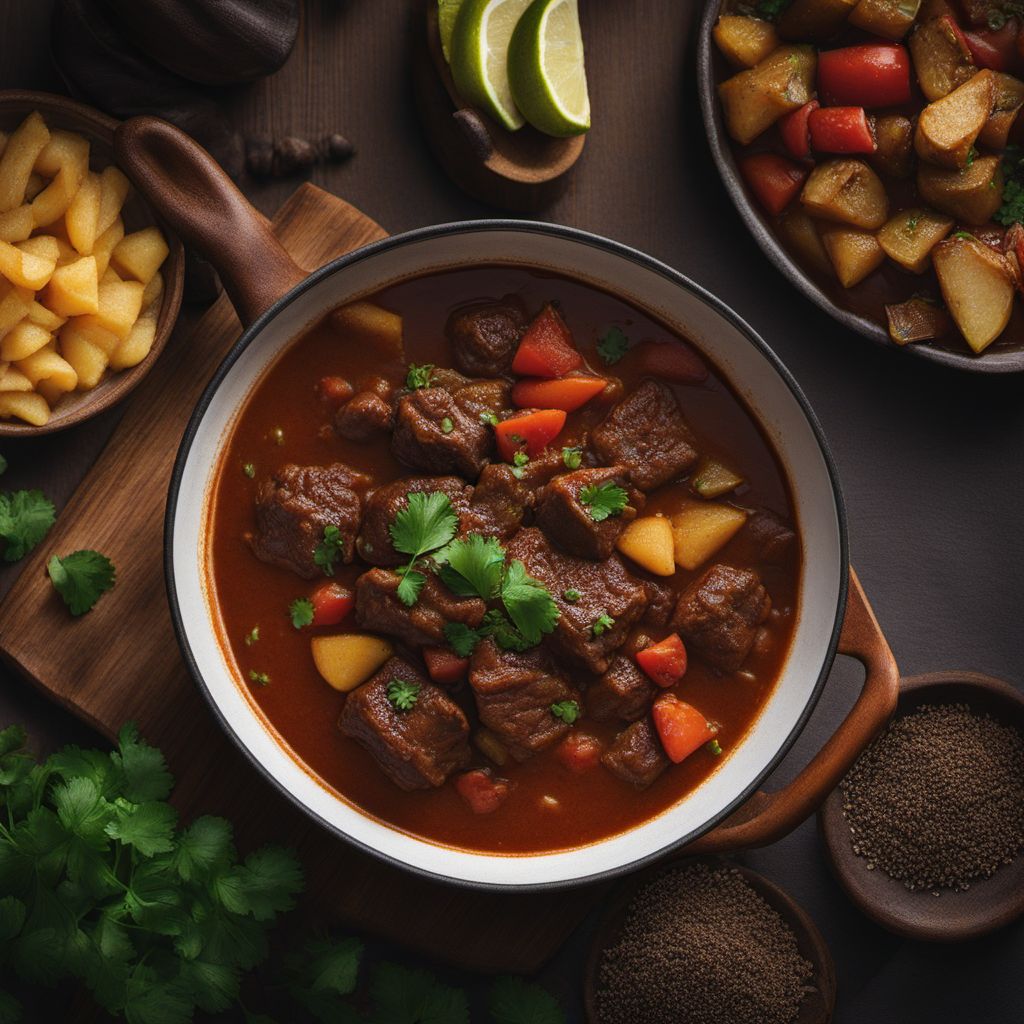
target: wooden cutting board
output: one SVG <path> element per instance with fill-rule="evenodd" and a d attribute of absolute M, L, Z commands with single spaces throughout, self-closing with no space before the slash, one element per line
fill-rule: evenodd
<path fill-rule="evenodd" d="M 15 667 L 59 703 L 112 739 L 126 720 L 137 722 L 145 739 L 163 750 L 177 780 L 174 801 L 184 821 L 204 812 L 232 819 L 242 851 L 271 841 L 295 848 L 304 863 L 308 885 L 303 909 L 322 923 L 325 910 L 345 925 L 382 936 L 441 961 L 471 970 L 533 972 L 558 948 L 602 891 L 593 887 L 566 892 L 511 895 L 476 892 L 426 881 L 362 854 L 310 822 L 255 771 L 222 732 L 181 660 L 169 616 L 163 570 L 163 517 L 172 464 L 187 421 L 207 381 L 240 333 L 240 324 L 223 294 L 188 336 L 176 335 L 151 373 L 132 396 L 120 425 L 45 541 L 32 556 L 0 609 L 0 650 Z M 346 203 L 308 184 L 293 195 L 273 220 L 274 231 L 297 262 L 308 270 L 386 234 L 380 226 Z M 53 552 L 66 553 L 89 547 L 106 553 L 118 568 L 118 585 L 81 619 L 72 620 L 45 576 L 45 561 Z"/>

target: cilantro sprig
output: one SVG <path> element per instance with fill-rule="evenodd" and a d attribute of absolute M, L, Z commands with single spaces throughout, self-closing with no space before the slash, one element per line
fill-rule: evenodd
<path fill-rule="evenodd" d="M 411 391 L 427 388 L 431 387 L 431 378 L 436 365 L 427 363 L 419 365 L 415 364 L 409 364 L 406 380 L 406 388 Z"/>
<path fill-rule="evenodd" d="M 629 349 L 629 339 L 619 326 L 611 326 L 597 342 L 597 351 L 605 365 L 611 366 L 619 362 Z"/>
<path fill-rule="evenodd" d="M 579 496 L 579 501 L 588 508 L 591 518 L 596 522 L 601 522 L 611 517 L 621 515 L 628 503 L 628 495 L 625 489 L 610 482 L 605 482 L 598 485 L 588 485 L 580 489 Z"/>
<path fill-rule="evenodd" d="M 458 525 L 458 519 L 447 496 L 441 492 L 415 492 L 407 495 L 407 505 L 397 513 L 389 528 L 393 545 L 397 551 L 411 556 L 409 562 L 396 570 L 400 579 L 397 595 L 408 608 L 415 604 L 426 579 L 425 575 L 417 569 L 420 559 L 425 555 L 445 546 L 454 538 Z"/>
<path fill-rule="evenodd" d="M 553 716 L 571 726 L 580 716 L 580 707 L 578 702 L 574 700 L 563 700 L 565 701 L 555 702 L 550 706 L 550 710 Z"/>
<path fill-rule="evenodd" d="M 386 690 L 386 695 L 388 700 L 396 710 L 403 712 L 411 710 L 418 701 L 421 685 L 417 682 L 412 682 L 397 678 L 393 678 L 389 683 Z"/>
<path fill-rule="evenodd" d="M 55 508 L 40 490 L 21 490 L 0 493 L 0 538 L 2 542 L 4 559 L 9 562 L 18 561 L 38 545 L 55 522 Z"/>
<path fill-rule="evenodd" d="M 54 554 L 47 563 L 47 572 L 53 585 L 73 615 L 77 617 L 91 610 L 102 595 L 114 587 L 116 579 L 116 571 L 111 561 L 105 556 L 93 550 L 80 550 L 63 557 Z"/>
<path fill-rule="evenodd" d="M 1002 161 L 1002 167 L 1004 179 L 1001 204 L 993 219 L 1007 228 L 1015 223 L 1024 223 L 1024 149 L 1015 145 L 1008 145 L 1004 151 Z"/>
<path fill-rule="evenodd" d="M 292 624 L 295 629 L 301 629 L 312 624 L 315 610 L 312 601 L 307 598 L 297 598 L 290 603 L 289 608 L 289 616 Z"/>
<path fill-rule="evenodd" d="M 335 564 L 343 555 L 343 540 L 339 528 L 334 525 L 328 525 L 324 527 L 322 539 L 314 551 L 314 563 L 321 568 L 325 575 L 329 577 L 333 577 Z"/>
<path fill-rule="evenodd" d="M 439 576 L 452 592 L 460 596 L 478 596 L 486 600 L 494 599 L 498 594 L 504 570 L 505 552 L 498 539 L 474 533 L 463 539 L 455 539 L 433 557 L 440 563 Z"/>

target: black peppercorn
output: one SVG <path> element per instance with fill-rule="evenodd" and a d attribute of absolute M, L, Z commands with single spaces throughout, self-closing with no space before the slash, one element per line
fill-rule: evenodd
<path fill-rule="evenodd" d="M 330 133 L 321 139 L 321 151 L 326 159 L 335 162 L 342 162 L 351 158 L 355 152 L 353 144 L 344 136 L 339 133 Z"/>
<path fill-rule="evenodd" d="M 274 147 L 274 173 L 283 176 L 298 170 L 304 170 L 312 166 L 316 160 L 316 152 L 310 141 L 294 136 L 288 136 L 277 141 Z"/>

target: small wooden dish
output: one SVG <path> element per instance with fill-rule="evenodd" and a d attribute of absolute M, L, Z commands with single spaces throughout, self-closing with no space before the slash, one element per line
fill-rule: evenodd
<path fill-rule="evenodd" d="M 841 791 L 837 788 L 820 808 L 818 821 L 830 864 L 841 885 L 860 910 L 888 930 L 907 938 L 937 942 L 949 942 L 977 938 L 1009 923 L 1024 913 L 1024 851 L 1009 864 L 1001 866 L 990 878 L 973 882 L 966 891 L 942 890 L 940 897 L 927 890 L 911 891 L 879 869 L 868 870 L 864 859 L 853 852 L 849 828 L 843 813 Z M 1024 731 L 1024 694 L 1006 682 L 973 672 L 939 672 L 903 679 L 895 716 L 905 715 L 925 703 L 961 703 Z"/>
<path fill-rule="evenodd" d="M 700 860 L 712 868 L 727 863 L 738 870 L 755 891 L 782 917 L 796 936 L 800 953 L 813 965 L 812 989 L 801 1002 L 796 1024 L 828 1024 L 833 1014 L 836 996 L 836 978 L 834 964 L 829 950 L 812 919 L 786 892 L 764 877 L 744 866 L 713 857 L 679 859 L 661 863 L 626 879 L 612 894 L 593 937 L 586 967 L 584 982 L 584 1004 L 588 1024 L 598 1024 L 597 994 L 602 953 L 618 940 L 629 905 L 639 890 L 661 874 L 687 861 Z"/>
<path fill-rule="evenodd" d="M 425 37 L 417 48 L 414 64 L 415 96 L 419 116 L 436 157 L 456 184 L 475 198 L 500 207 L 521 212 L 535 211 L 554 201 L 565 189 L 572 169 L 584 149 L 585 135 L 553 139 L 528 125 L 516 132 L 509 132 L 486 115 L 466 106 L 459 96 L 441 47 L 436 0 L 426 0 Z"/>
<path fill-rule="evenodd" d="M 76 391 L 63 396 L 44 426 L 35 426 L 14 420 L 0 420 L 0 437 L 30 437 L 62 430 L 85 421 L 120 401 L 136 387 L 158 358 L 174 326 L 181 305 L 184 273 L 184 252 L 180 241 L 155 215 L 142 198 L 133 189 L 123 210 L 126 231 L 135 231 L 156 223 L 163 232 L 170 248 L 170 253 L 161 270 L 164 278 L 164 289 L 153 346 L 146 359 L 133 368 L 115 373 L 107 372 L 96 388 L 88 391 Z M 85 136 L 90 142 L 90 164 L 94 170 L 114 163 L 113 138 L 118 122 L 94 109 L 59 95 L 19 90 L 2 90 L 0 94 L 0 129 L 9 131 L 34 110 L 39 111 L 49 127 L 70 130 Z"/>

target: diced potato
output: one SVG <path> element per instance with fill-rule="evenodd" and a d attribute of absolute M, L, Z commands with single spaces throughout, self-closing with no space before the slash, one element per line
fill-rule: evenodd
<path fill-rule="evenodd" d="M 149 309 L 162 298 L 164 286 L 163 275 L 158 271 L 146 285 L 143 293 L 142 302 L 142 309 L 144 311 Z"/>
<path fill-rule="evenodd" d="M 991 114 L 995 98 L 995 75 L 990 69 L 981 70 L 965 83 L 943 97 L 927 105 L 920 113 L 915 134 L 915 150 L 921 159 L 941 166 L 964 168 L 971 157 L 975 141 Z"/>
<path fill-rule="evenodd" d="M 116 217 L 114 221 L 96 240 L 92 254 L 96 258 L 98 275 L 102 278 L 109 268 L 109 262 L 113 251 L 124 237 L 124 226 L 120 217 Z"/>
<path fill-rule="evenodd" d="M 684 569 L 693 570 L 699 567 L 726 544 L 745 525 L 747 513 L 728 505 L 717 503 L 695 502 L 684 507 L 671 518 L 675 561 Z"/>
<path fill-rule="evenodd" d="M 898 179 L 907 178 L 912 174 L 914 165 L 914 150 L 913 145 L 914 127 L 910 119 L 903 115 L 895 114 L 885 114 L 877 117 L 875 121 L 875 134 L 877 149 L 868 159 L 879 173 Z"/>
<path fill-rule="evenodd" d="M 38 301 L 33 300 L 30 304 L 27 316 L 29 321 L 51 332 L 58 330 L 65 323 L 65 318 L 58 315 Z"/>
<path fill-rule="evenodd" d="M 883 184 L 876 173 L 862 161 L 854 159 L 833 159 L 818 164 L 811 173 L 801 193 L 801 202 L 809 214 L 868 230 L 876 230 L 884 224 L 888 216 L 888 197 Z"/>
<path fill-rule="evenodd" d="M 98 287 L 98 312 L 81 318 L 83 325 L 99 327 L 114 334 L 120 339 L 125 339 L 141 312 L 142 298 L 145 287 L 137 281 L 123 281 L 104 284 Z"/>
<path fill-rule="evenodd" d="M 844 288 L 850 288 L 859 283 L 884 262 L 885 253 L 872 232 L 844 227 L 830 227 L 822 231 L 822 240 L 840 282 Z"/>
<path fill-rule="evenodd" d="M 779 46 L 779 38 L 773 23 L 761 19 L 747 16 L 722 15 L 713 29 L 713 37 L 719 49 L 727 61 L 736 67 L 749 68 L 753 67 L 765 58 Z"/>
<path fill-rule="evenodd" d="M 34 426 L 43 426 L 49 421 L 50 409 L 44 397 L 40 394 L 29 392 L 0 392 L 0 418 L 18 418 Z"/>
<path fill-rule="evenodd" d="M 992 219 L 1002 202 L 1003 178 L 1000 159 L 996 156 L 977 157 L 966 169 L 941 168 L 930 164 L 921 164 L 918 169 L 917 182 L 919 195 L 927 204 L 969 225 L 981 225 Z"/>
<path fill-rule="evenodd" d="M 779 231 L 782 238 L 796 254 L 802 263 L 821 274 L 831 278 L 833 271 L 832 265 L 821 239 L 817 226 L 811 217 L 797 205 L 793 205 L 785 213 L 779 221 Z"/>
<path fill-rule="evenodd" d="M 33 387 L 37 387 L 41 381 L 50 380 L 63 391 L 73 390 L 76 386 L 78 378 L 73 366 L 50 346 L 46 346 L 25 359 L 19 361 L 17 367 L 31 382 Z"/>
<path fill-rule="evenodd" d="M 997 73 L 993 109 L 978 137 L 978 145 L 997 150 L 1004 150 L 1008 143 L 1010 133 L 1024 103 L 1024 82 L 1010 75 L 1003 73 Z"/>
<path fill-rule="evenodd" d="M 508 751 L 498 736 L 485 727 L 481 727 L 473 733 L 472 739 L 474 744 L 484 756 L 500 767 L 505 765 L 508 759 Z"/>
<path fill-rule="evenodd" d="M 871 34 L 895 41 L 901 40 L 913 24 L 920 6 L 920 0 L 861 0 L 849 15 L 849 23 Z"/>
<path fill-rule="evenodd" d="M 25 191 L 25 203 L 29 204 L 47 187 L 48 183 L 40 174 L 32 173 L 27 181 Z"/>
<path fill-rule="evenodd" d="M 0 392 L 10 391 L 21 392 L 33 391 L 33 384 L 22 372 L 15 367 L 6 364 L 6 369 L 0 375 Z"/>
<path fill-rule="evenodd" d="M 929 267 L 931 252 L 935 245 L 948 235 L 954 224 L 952 219 L 936 212 L 920 208 L 913 208 L 896 213 L 880 230 L 877 237 L 880 245 L 888 256 L 909 271 L 920 274 Z"/>
<path fill-rule="evenodd" d="M 0 158 L 0 213 L 11 210 L 23 203 L 27 184 L 37 158 L 50 139 L 50 133 L 38 112 L 32 112 L 11 135 Z"/>
<path fill-rule="evenodd" d="M 8 242 L 21 242 L 28 238 L 34 227 L 34 222 L 31 207 L 27 205 L 22 205 L 0 214 L 0 240 Z"/>
<path fill-rule="evenodd" d="M 98 235 L 99 212 L 101 195 L 99 175 L 90 171 L 85 177 L 70 203 L 65 216 L 65 222 L 70 242 L 78 252 L 84 255 L 91 254 Z"/>
<path fill-rule="evenodd" d="M 816 56 L 813 46 L 781 46 L 753 68 L 739 73 L 719 85 L 718 90 L 728 131 L 732 138 L 744 145 L 752 141 L 784 114 L 805 105 L 813 94 Z"/>
<path fill-rule="evenodd" d="M 943 337 L 949 331 L 951 324 L 949 316 L 943 308 L 937 304 L 915 296 L 906 302 L 885 306 L 890 337 L 896 344 L 901 345 Z"/>
<path fill-rule="evenodd" d="M 130 189 L 130 183 L 127 177 L 116 166 L 108 165 L 100 174 L 100 204 L 96 234 L 100 235 L 110 228 L 118 217 Z"/>
<path fill-rule="evenodd" d="M 102 277 L 100 280 L 100 284 L 106 284 L 114 282 L 120 282 L 123 280 L 117 272 L 112 267 L 108 266 L 104 272 Z"/>
<path fill-rule="evenodd" d="M 737 488 L 744 482 L 743 478 L 727 466 L 715 459 L 706 456 L 700 463 L 691 478 L 691 488 L 701 497 L 705 499 L 711 499 L 719 497 Z"/>
<path fill-rule="evenodd" d="M 93 316 L 85 315 L 71 318 L 62 329 L 60 336 L 62 344 L 65 338 L 73 335 L 100 349 L 109 359 L 123 342 L 116 334 L 98 324 Z"/>
<path fill-rule="evenodd" d="M 312 655 L 317 669 L 328 684 L 337 690 L 345 692 L 351 691 L 371 677 L 392 654 L 392 645 L 387 641 L 374 635 L 349 633 L 330 636 L 318 636 L 311 640 Z"/>
<path fill-rule="evenodd" d="M 6 334 L 0 342 L 0 359 L 9 362 L 17 361 L 28 357 L 49 343 L 52 336 L 50 331 L 26 319 L 17 325 Z"/>
<path fill-rule="evenodd" d="M 78 189 L 78 183 L 73 179 L 74 171 L 62 168 L 45 189 L 31 200 L 31 209 L 35 227 L 49 227 L 64 217 Z"/>
<path fill-rule="evenodd" d="M 57 268 L 42 294 L 42 300 L 53 312 L 63 317 L 67 317 L 99 313 L 99 294 L 96 262 L 94 256 L 83 256 L 75 262 L 66 264 Z"/>
<path fill-rule="evenodd" d="M 117 244 L 112 253 L 111 260 L 116 270 L 124 277 L 147 284 L 163 263 L 169 253 L 169 248 L 161 232 L 155 227 L 150 227 L 126 236 Z"/>
<path fill-rule="evenodd" d="M 120 342 L 110 355 L 109 367 L 116 371 L 136 366 L 144 360 L 151 350 L 155 339 L 157 323 L 155 316 L 143 314 L 135 323 L 126 338 Z"/>
<path fill-rule="evenodd" d="M 70 131 L 56 129 L 51 132 L 49 141 L 39 154 L 35 162 L 34 170 L 45 178 L 54 178 L 63 170 L 68 170 L 72 194 L 77 190 L 89 169 L 89 156 L 90 144 L 86 138 Z"/>
<path fill-rule="evenodd" d="M 38 290 L 45 286 L 56 267 L 56 263 L 23 250 L 9 243 L 0 241 L 0 273 L 12 283 L 21 287 Z M 23 246 L 28 243 L 18 243 Z"/>
<path fill-rule="evenodd" d="M 1015 292 L 1015 275 L 1007 258 L 973 237 L 961 235 L 939 243 L 933 251 L 933 263 L 946 305 L 965 339 L 975 353 L 981 353 L 1003 332 L 1011 316 Z"/>
<path fill-rule="evenodd" d="M 403 327 L 402 317 L 367 301 L 358 301 L 336 309 L 329 316 L 333 327 L 347 336 L 347 340 L 360 344 L 366 343 L 382 354 L 400 359 L 404 358 Z"/>
<path fill-rule="evenodd" d="M 627 525 L 620 535 L 616 545 L 619 551 L 642 567 L 656 575 L 669 576 L 675 572 L 672 525 L 668 519 L 662 516 L 649 516 L 636 519 Z"/>
<path fill-rule="evenodd" d="M 969 80 L 977 71 L 973 58 L 963 36 L 952 17 L 943 16 L 921 21 L 909 37 L 908 43 L 917 79 L 923 93 L 930 102 L 938 100 Z"/>
<path fill-rule="evenodd" d="M 59 341 L 61 354 L 77 375 L 77 386 L 79 390 L 88 390 L 94 388 L 99 382 L 109 362 L 108 353 L 86 338 L 76 327 L 76 320 L 71 320 L 60 330 Z"/>
<path fill-rule="evenodd" d="M 29 311 L 33 300 L 33 293 L 30 289 L 20 288 L 0 278 L 0 338 L 29 315 Z"/>
<path fill-rule="evenodd" d="M 858 0 L 795 0 L 784 10 L 778 21 L 778 31 L 783 38 L 815 41 L 828 39 L 841 29 Z"/>
<path fill-rule="evenodd" d="M 61 254 L 60 243 L 53 235 L 37 235 L 15 244 L 17 248 L 24 252 L 29 253 L 42 259 L 56 264 Z"/>

